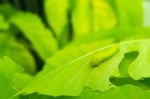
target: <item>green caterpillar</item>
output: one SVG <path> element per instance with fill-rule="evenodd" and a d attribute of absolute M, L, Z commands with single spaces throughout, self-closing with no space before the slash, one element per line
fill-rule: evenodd
<path fill-rule="evenodd" d="M 97 66 L 105 61 L 113 56 L 119 49 L 119 45 L 118 44 L 114 44 L 114 45 L 102 51 L 97 52 L 91 55 L 91 66 L 92 68 L 97 67 Z"/>

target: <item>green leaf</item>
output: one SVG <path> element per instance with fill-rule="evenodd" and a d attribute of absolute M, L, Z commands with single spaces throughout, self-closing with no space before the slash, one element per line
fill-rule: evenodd
<path fill-rule="evenodd" d="M 90 32 L 91 32 L 91 13 L 90 4 L 90 0 L 76 0 L 71 2 L 75 3 L 75 6 L 73 10 L 72 8 L 72 20 L 73 28 L 75 35 L 74 33 L 74 38 L 78 38 Z"/>
<path fill-rule="evenodd" d="M 20 12 L 20 11 L 16 9 L 10 4 L 6 4 L 8 3 L 0 5 L 0 15 L 3 15 L 4 18 L 3 18 L 5 22 L 6 20 L 5 24 L 9 25 L 7 27 L 7 31 L 11 31 L 9 32 L 14 35 L 15 34 L 16 35 L 17 33 L 18 35 L 20 31 L 18 29 L 8 22 L 11 17 Z M 5 27 L 7 26 L 5 25 L 4 25 Z"/>
<path fill-rule="evenodd" d="M 145 27 L 149 27 L 150 25 L 150 18 L 149 20 L 150 15 L 149 11 L 150 7 L 149 4 L 150 6 L 150 2 L 146 0 L 144 2 L 143 0 L 144 13 L 144 25 Z"/>
<path fill-rule="evenodd" d="M 96 31 L 111 29 L 115 27 L 117 23 L 117 19 L 115 14 L 111 6 L 108 1 L 109 0 L 94 0 L 90 1 L 92 2 L 92 28 L 93 32 L 98 32 Z"/>
<path fill-rule="evenodd" d="M 44 61 L 45 60 L 51 56 L 57 51 L 58 47 L 57 43 L 51 32 L 44 26 L 40 18 L 37 16 L 33 14 L 27 13 L 20 13 L 16 15 L 12 18 L 11 17 L 11 22 L 19 28 L 30 41 L 33 45 L 33 46 L 38 53 L 41 57 Z"/>
<path fill-rule="evenodd" d="M 8 34 L 10 33 L 3 32 L 5 33 L 0 32 L 0 56 L 7 56 L 14 60 L 14 61 L 25 69 L 25 71 L 31 74 L 34 74 L 36 72 L 36 68 L 33 56 L 31 54 L 29 51 L 23 44 L 16 41 L 15 38 L 10 35 Z"/>
<path fill-rule="evenodd" d="M 21 91 L 20 94 L 22 93 L 27 94 L 37 93 L 45 95 L 58 96 L 64 95 L 71 96 L 78 96 L 82 91 L 85 86 L 87 86 L 93 90 L 93 91 L 98 90 L 102 92 L 110 90 L 110 88 L 116 87 L 115 85 L 111 83 L 109 79 L 112 77 L 119 77 L 119 68 L 118 68 L 126 53 L 128 53 L 136 51 L 139 53 L 137 58 L 129 65 L 128 72 L 131 78 L 135 80 L 140 80 L 140 78 L 146 78 L 150 76 L 148 71 L 150 70 L 149 67 L 148 63 L 149 59 L 148 57 L 145 57 L 145 53 L 148 53 L 150 44 L 148 43 L 150 39 L 145 39 L 143 40 L 135 40 L 123 42 L 118 44 L 119 46 L 119 50 L 111 56 L 113 57 L 108 58 L 102 63 L 100 63 L 97 67 L 93 68 L 91 66 L 91 61 L 92 55 L 98 52 L 101 53 L 106 51 L 104 50 L 108 50 L 115 46 L 114 44 L 104 47 L 98 49 L 78 58 L 69 62 L 62 66 L 61 66 L 53 71 L 46 74 L 37 79 L 37 80 Z M 138 59 L 139 63 L 143 63 L 146 65 L 140 64 L 134 64 Z M 102 59 L 102 56 L 97 59 Z M 144 44 L 147 48 L 143 47 Z"/>
<path fill-rule="evenodd" d="M 61 35 L 64 31 L 67 26 L 68 26 L 68 15 L 69 5 L 69 1 L 67 0 L 61 0 L 61 2 L 57 0 L 45 0 L 44 5 L 47 19 L 49 24 L 53 29 L 55 32 L 57 36 L 57 37 L 61 36 Z"/>
<path fill-rule="evenodd" d="M 14 78 L 13 81 L 14 85 L 15 83 L 16 88 L 20 90 L 24 88 L 28 85 L 34 80 L 33 76 L 32 76 L 25 72 L 20 72 L 22 73 L 16 73 Z"/>
<path fill-rule="evenodd" d="M 33 94 L 28 96 L 25 96 L 27 97 L 22 99 L 32 99 L 30 98 L 35 99 L 114 99 L 115 96 L 115 99 L 143 99 L 144 96 L 147 99 L 149 99 L 150 98 L 149 91 L 146 91 L 136 86 L 130 85 L 122 85 L 124 86 L 120 86 L 116 88 L 110 90 L 106 92 L 101 93 L 98 91 L 92 91 L 92 90 L 88 88 L 84 88 L 83 92 L 78 96 L 74 97 L 68 96 L 62 96 L 58 97 L 46 96 L 37 94 Z"/>
<path fill-rule="evenodd" d="M 3 15 L 6 20 L 7 20 L 17 13 L 19 11 L 17 10 L 12 6 L 9 4 L 3 4 L 1 5 L 0 6 L 0 14 Z"/>
<path fill-rule="evenodd" d="M 85 91 L 82 91 L 84 92 L 80 95 L 79 99 L 114 99 L 115 96 L 115 99 L 142 99 L 144 97 L 147 99 L 149 99 L 150 98 L 149 96 L 149 92 L 145 92 L 147 91 L 141 89 L 141 88 L 131 85 L 125 85 L 123 86 L 122 86 L 115 88 L 103 93 L 99 93 L 98 91 L 96 92 L 94 92 L 89 89 L 85 89 Z"/>
<path fill-rule="evenodd" d="M 56 53 L 54 56 L 48 59 L 47 59 L 45 67 L 44 65 L 44 70 L 43 68 L 42 72 L 38 73 L 41 74 L 39 75 L 44 74 L 50 71 L 51 69 L 51 71 L 63 65 L 64 65 L 69 62 L 88 53 L 100 47 L 101 47 L 105 46 L 114 42 L 114 40 L 112 39 L 107 39 L 109 40 L 104 40 L 96 41 L 80 44 L 81 45 L 76 44 L 72 44 Z"/>
<path fill-rule="evenodd" d="M 105 30 L 111 29 L 115 27 L 117 22 L 115 14 L 112 9 L 111 6 L 107 0 L 106 1 L 100 0 L 78 0 L 74 1 L 72 0 L 72 3 L 74 3 L 74 7 L 70 10 L 72 10 L 72 21 L 74 33 L 74 38 L 78 38 L 84 36 L 84 35 L 100 31 Z"/>
<path fill-rule="evenodd" d="M 0 13 L 0 30 L 8 30 L 9 26 L 10 25 L 6 22 L 5 22 L 4 18 Z"/>
<path fill-rule="evenodd" d="M 15 75 L 15 73 L 23 71 L 22 70 L 20 67 L 7 57 L 4 57 L 0 59 L 0 98 L 3 99 L 8 99 L 14 95 L 18 90 L 14 84 L 13 81 L 13 79 Z M 16 97 L 15 99 L 17 99 Z"/>
<path fill-rule="evenodd" d="M 142 5 L 143 3 L 142 2 L 144 1 L 140 0 L 131 0 L 133 1 L 129 0 L 128 1 L 126 0 L 116 0 L 114 1 L 112 0 L 112 2 L 115 2 L 115 6 L 114 4 L 116 11 L 119 22 L 118 25 L 122 27 L 127 27 L 131 26 L 134 27 L 138 27 L 136 26 L 140 27 L 144 25 L 143 22 L 144 24 L 143 9 L 143 5 Z"/>
<path fill-rule="evenodd" d="M 102 40 L 109 39 L 115 39 L 113 40 L 117 42 L 131 40 L 139 39 L 150 38 L 150 28 L 139 28 L 135 27 L 137 28 L 128 27 L 128 28 L 126 27 L 122 28 L 118 27 L 116 28 L 115 28 L 111 30 L 107 30 L 96 32 L 89 34 L 88 34 L 81 38 L 71 43 L 73 44 L 77 44 L 79 45 L 83 43 L 88 43 Z"/>
<path fill-rule="evenodd" d="M 150 67 L 149 68 L 150 62 L 149 64 L 150 56 L 149 58 L 150 52 L 149 51 L 150 45 L 145 43 L 148 43 L 148 41 L 144 43 L 141 43 L 137 46 L 136 46 L 138 50 L 138 53 L 140 53 L 137 58 L 136 58 L 134 62 L 131 63 L 129 69 L 128 70 L 130 74 L 130 76 L 134 78 L 136 80 L 143 79 L 141 78 L 146 78 L 150 77 L 150 71 L 149 73 Z M 139 47 L 141 48 L 138 48 Z"/>

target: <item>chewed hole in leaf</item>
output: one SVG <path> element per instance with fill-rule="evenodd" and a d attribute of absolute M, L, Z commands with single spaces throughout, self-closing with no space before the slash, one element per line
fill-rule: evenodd
<path fill-rule="evenodd" d="M 124 57 L 119 66 L 119 70 L 121 77 L 128 77 L 129 76 L 128 73 L 128 68 L 131 63 L 138 57 L 139 53 L 140 52 L 134 51 L 133 52 L 127 53 L 124 55 Z"/>
<path fill-rule="evenodd" d="M 91 55 L 91 67 L 94 68 L 98 66 L 106 61 L 114 55 L 119 49 L 119 45 L 118 44 L 114 44 L 114 45 L 102 51 L 99 51 Z"/>
<path fill-rule="evenodd" d="M 150 86 L 145 85 L 147 84 L 142 82 L 147 82 L 145 80 L 141 81 L 137 81 L 132 79 L 133 78 L 113 78 L 109 80 L 114 84 L 114 85 L 119 86 L 130 84 L 136 86 L 137 86 L 145 90 L 150 88 L 148 87 Z M 149 79 L 148 83 L 150 81 Z"/>
<path fill-rule="evenodd" d="M 150 89 L 150 78 L 144 78 L 143 80 L 140 80 L 138 81 L 142 83 L 149 88 L 147 89 Z"/>

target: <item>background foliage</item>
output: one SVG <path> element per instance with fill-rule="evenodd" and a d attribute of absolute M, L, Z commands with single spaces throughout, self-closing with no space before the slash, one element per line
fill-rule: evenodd
<path fill-rule="evenodd" d="M 0 9 L 0 99 L 79 99 L 110 99 L 114 98 L 119 99 L 150 99 L 150 57 L 149 58 L 150 52 L 150 33 L 148 12 L 149 10 L 148 1 L 143 3 L 143 0 L 67 0 L 5 0 L 1 0 Z"/>

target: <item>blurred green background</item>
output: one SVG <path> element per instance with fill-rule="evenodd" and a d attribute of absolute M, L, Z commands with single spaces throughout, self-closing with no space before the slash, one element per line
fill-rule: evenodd
<path fill-rule="evenodd" d="M 9 3 L 16 7 L 16 8 L 20 9 L 24 11 L 29 11 L 35 13 L 36 13 L 42 18 L 46 25 L 47 23 L 45 17 L 43 4 L 44 2 L 44 0 L 0 0 L 0 4 Z M 145 26 L 150 26 L 150 0 L 143 0 L 144 10 L 144 17 L 145 21 L 144 22 Z"/>

